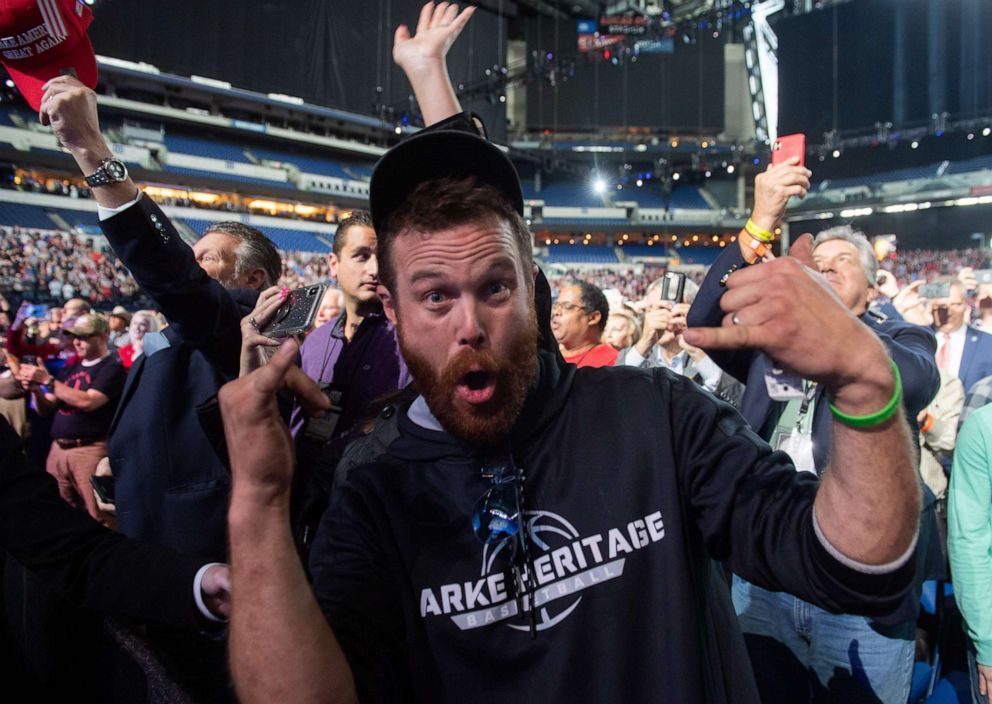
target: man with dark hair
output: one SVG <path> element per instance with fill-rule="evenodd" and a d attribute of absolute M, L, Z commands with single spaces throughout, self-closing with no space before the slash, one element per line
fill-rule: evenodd
<path fill-rule="evenodd" d="M 562 289 L 552 308 L 551 329 L 560 346 L 561 352 L 566 361 L 580 367 L 596 367 L 613 365 L 617 360 L 618 351 L 601 341 L 609 314 L 609 307 L 606 297 L 598 287 L 585 281 L 579 281 Z"/>
<path fill-rule="evenodd" d="M 264 271 L 264 278 L 260 284 L 249 287 L 261 290 L 277 284 L 282 274 L 282 259 L 273 243 L 258 229 L 236 221 L 222 221 L 211 224 L 204 234 L 204 239 L 218 233 L 232 238 L 237 244 L 232 253 L 227 247 L 222 252 L 227 255 L 228 262 L 217 262 L 202 257 L 198 260 L 208 273 L 226 288 L 236 288 L 249 272 Z M 233 263 L 233 269 L 222 265 L 227 263 Z M 218 268 L 212 272 L 215 263 Z"/>
<path fill-rule="evenodd" d="M 344 307 L 340 314 L 310 334 L 301 348 L 302 369 L 310 377 L 326 387 L 334 402 L 332 410 L 323 418 L 310 422 L 298 407 L 294 413 L 293 427 L 295 431 L 300 472 L 296 474 L 294 492 L 294 533 L 304 556 L 330 495 L 336 466 L 357 422 L 365 416 L 373 399 L 407 386 L 411 379 L 399 349 L 394 328 L 385 317 L 377 293 L 379 283 L 376 251 L 377 240 L 368 211 L 357 211 L 340 223 L 335 234 L 332 251 L 328 256 L 331 276 L 336 279 L 344 300 Z"/>

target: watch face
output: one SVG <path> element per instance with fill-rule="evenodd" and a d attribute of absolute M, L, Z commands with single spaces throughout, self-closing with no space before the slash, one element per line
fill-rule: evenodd
<path fill-rule="evenodd" d="M 127 175 L 127 171 L 125 165 L 121 162 L 117 160 L 110 160 L 103 166 L 111 180 L 116 181 L 123 181 Z"/>

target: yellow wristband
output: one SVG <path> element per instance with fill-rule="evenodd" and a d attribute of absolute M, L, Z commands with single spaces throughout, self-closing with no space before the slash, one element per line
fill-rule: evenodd
<path fill-rule="evenodd" d="M 767 243 L 773 241 L 774 237 L 772 232 L 761 228 L 754 223 L 750 218 L 745 224 L 745 228 L 747 232 L 757 239 Z"/>

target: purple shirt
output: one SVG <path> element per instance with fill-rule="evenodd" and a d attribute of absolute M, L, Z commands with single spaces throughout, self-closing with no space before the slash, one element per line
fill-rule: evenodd
<path fill-rule="evenodd" d="M 343 391 L 342 414 L 337 431 L 344 431 L 366 416 L 369 404 L 378 397 L 405 387 L 413 380 L 401 355 L 395 331 L 382 312 L 370 314 L 363 319 L 351 342 L 347 342 L 344 335 L 345 314 L 343 313 L 319 327 L 308 336 L 301 348 L 302 370 L 311 378 L 320 382 L 331 382 Z M 302 424 L 301 415 L 297 407 L 294 411 L 292 427 L 295 435 Z"/>

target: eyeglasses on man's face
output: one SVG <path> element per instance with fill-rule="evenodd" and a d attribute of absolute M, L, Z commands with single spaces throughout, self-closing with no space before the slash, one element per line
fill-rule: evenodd
<path fill-rule="evenodd" d="M 576 310 L 586 312 L 586 309 L 582 306 L 567 302 L 556 302 L 551 309 L 552 315 L 559 315 L 565 313 L 570 313 Z"/>

